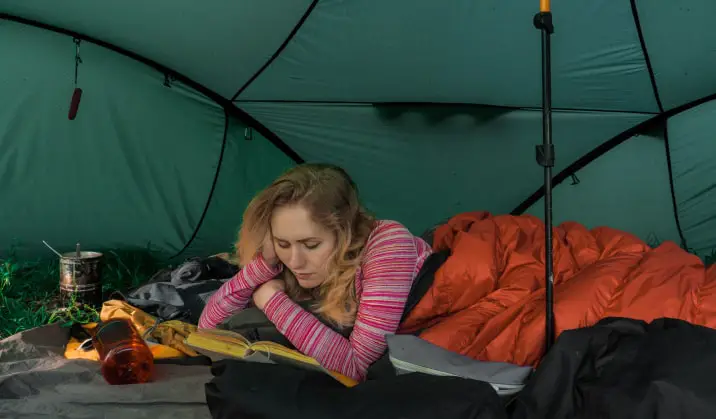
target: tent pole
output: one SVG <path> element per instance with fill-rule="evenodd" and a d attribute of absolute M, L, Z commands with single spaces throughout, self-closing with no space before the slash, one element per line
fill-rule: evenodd
<path fill-rule="evenodd" d="M 536 156 L 538 164 L 544 168 L 544 210 L 545 232 L 545 321 L 545 354 L 549 351 L 555 339 L 555 327 L 553 305 L 553 289 L 554 285 L 552 231 L 553 222 L 552 217 L 552 169 L 555 160 L 554 147 L 552 143 L 551 72 L 551 50 L 550 37 L 554 30 L 550 5 L 550 0 L 540 0 L 540 12 L 535 15 L 533 21 L 535 27 L 541 31 L 542 57 L 542 86 L 543 124 L 543 141 L 541 145 L 536 146 Z"/>

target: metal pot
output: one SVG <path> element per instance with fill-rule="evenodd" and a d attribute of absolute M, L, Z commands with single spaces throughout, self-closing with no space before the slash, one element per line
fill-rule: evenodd
<path fill-rule="evenodd" d="M 60 260 L 60 295 L 62 300 L 62 304 L 66 305 L 72 302 L 76 302 L 98 307 L 102 305 L 102 290 L 103 254 L 98 252 L 86 251 L 78 252 L 70 252 L 62 254 Z"/>

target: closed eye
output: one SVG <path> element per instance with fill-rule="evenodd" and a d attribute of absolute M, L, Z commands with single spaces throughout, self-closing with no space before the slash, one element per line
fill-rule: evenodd
<path fill-rule="evenodd" d="M 312 243 L 310 244 L 304 244 L 307 249 L 312 250 L 313 250 L 320 246 L 321 243 Z"/>

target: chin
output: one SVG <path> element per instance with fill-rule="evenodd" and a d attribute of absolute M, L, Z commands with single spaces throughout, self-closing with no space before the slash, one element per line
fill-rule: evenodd
<path fill-rule="evenodd" d="M 309 280 L 307 281 L 303 280 L 297 279 L 298 285 L 305 289 L 312 289 L 317 287 L 321 285 L 321 281 Z"/>

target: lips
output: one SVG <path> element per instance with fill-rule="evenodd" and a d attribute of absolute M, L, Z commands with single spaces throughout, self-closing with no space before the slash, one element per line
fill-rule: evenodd
<path fill-rule="evenodd" d="M 298 274 L 298 273 L 294 275 L 299 279 L 305 280 L 310 278 L 313 275 L 311 274 Z"/>

